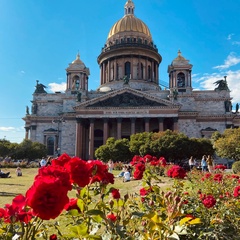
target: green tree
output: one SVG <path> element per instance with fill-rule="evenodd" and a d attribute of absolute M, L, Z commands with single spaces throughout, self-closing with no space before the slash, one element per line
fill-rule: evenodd
<path fill-rule="evenodd" d="M 149 143 L 151 139 L 153 133 L 145 132 L 141 133 L 137 133 L 130 136 L 129 148 L 130 150 L 133 155 L 143 155 L 140 152 L 140 148 L 144 145 Z"/>
<path fill-rule="evenodd" d="M 110 158 L 111 159 L 115 162 L 118 161 L 126 162 L 131 160 L 132 156 L 132 155 L 129 149 L 129 140 L 124 138 L 124 139 L 115 140 L 115 138 L 111 137 L 109 139 L 108 137 L 106 144 L 99 147 L 95 152 L 95 157 L 98 159 L 102 160 L 104 162 L 108 162 Z"/>
<path fill-rule="evenodd" d="M 30 159 L 28 160 L 37 159 L 47 155 L 47 150 L 45 145 L 37 142 L 33 142 L 30 140 L 25 140 L 19 144 L 15 146 L 14 151 L 12 155 L 12 158 L 19 159 Z"/>
<path fill-rule="evenodd" d="M 219 138 L 215 141 L 214 142 L 213 146 L 216 151 L 217 155 L 223 158 L 228 158 L 236 160 L 240 160 L 240 128 L 236 129 L 226 129 L 220 138 Z"/>
<path fill-rule="evenodd" d="M 0 156 L 4 158 L 10 154 L 10 145 L 11 145 L 10 141 L 4 139 L 0 139 Z"/>

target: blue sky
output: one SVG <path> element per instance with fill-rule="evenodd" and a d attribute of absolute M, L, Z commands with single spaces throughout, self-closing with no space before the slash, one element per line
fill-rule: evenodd
<path fill-rule="evenodd" d="M 31 102 L 37 79 L 46 86 L 49 93 L 64 89 L 66 81 L 66 69 L 69 63 L 73 61 L 79 51 L 81 59 L 90 70 L 89 88 L 94 90 L 99 87 L 100 70 L 96 60 L 106 40 L 109 30 L 116 21 L 123 17 L 125 0 L 94 0 L 90 1 L 76 0 L 0 0 L 0 64 L 1 68 L 0 75 L 1 90 L 0 119 L 0 139 L 4 138 L 13 142 L 21 142 L 25 134 L 23 117 L 25 116 L 27 106 L 31 107 Z M 160 81 L 168 82 L 167 67 L 177 55 L 179 48 L 183 56 L 193 64 L 193 89 L 215 89 L 214 82 L 226 76 L 233 100 L 233 109 L 240 100 L 240 19 L 240 0 L 221 0 L 217 1 L 201 0 L 150 0 L 146 1 L 140 0 L 134 0 L 135 8 L 135 15 L 148 25 L 154 41 L 163 59 L 160 68 Z"/>

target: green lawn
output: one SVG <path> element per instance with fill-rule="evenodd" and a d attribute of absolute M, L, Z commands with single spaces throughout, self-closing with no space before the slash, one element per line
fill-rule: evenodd
<path fill-rule="evenodd" d="M 17 169 L 13 168 L 5 169 L 3 167 L 2 171 L 6 172 L 10 171 L 10 174 L 11 178 L 0 178 L 0 208 L 4 206 L 4 205 L 8 203 L 10 204 L 15 196 L 19 194 L 23 194 L 24 195 L 28 188 L 32 185 L 34 178 L 38 171 L 38 168 L 23 168 L 22 171 L 23 175 L 20 177 L 16 176 L 15 171 Z M 115 180 L 114 187 L 120 190 L 122 196 L 126 194 L 127 193 L 134 193 L 139 191 L 139 190 L 142 186 L 142 181 L 138 180 L 133 180 L 129 182 L 124 183 L 121 178 L 116 177 Z M 165 178 L 163 178 L 163 183 L 160 184 L 165 188 L 171 185 L 171 179 Z M 117 176 L 119 173 L 119 171 L 113 171 L 114 176 Z M 70 197 L 74 197 L 74 192 L 72 191 L 69 196 Z"/>

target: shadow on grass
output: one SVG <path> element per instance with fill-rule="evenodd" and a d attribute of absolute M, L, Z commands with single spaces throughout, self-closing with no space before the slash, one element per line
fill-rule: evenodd
<path fill-rule="evenodd" d="M 17 186 L 26 186 L 23 184 L 17 184 L 5 183 L 1 183 L 0 185 L 4 185 Z"/>
<path fill-rule="evenodd" d="M 8 192 L 0 192 L 0 196 L 3 197 L 17 196 L 19 194 Z"/>

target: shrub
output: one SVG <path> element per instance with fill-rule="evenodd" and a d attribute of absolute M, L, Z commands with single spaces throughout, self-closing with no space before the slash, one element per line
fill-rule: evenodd
<path fill-rule="evenodd" d="M 233 172 L 236 173 L 240 173 L 240 161 L 237 161 L 233 163 L 232 168 Z"/>

